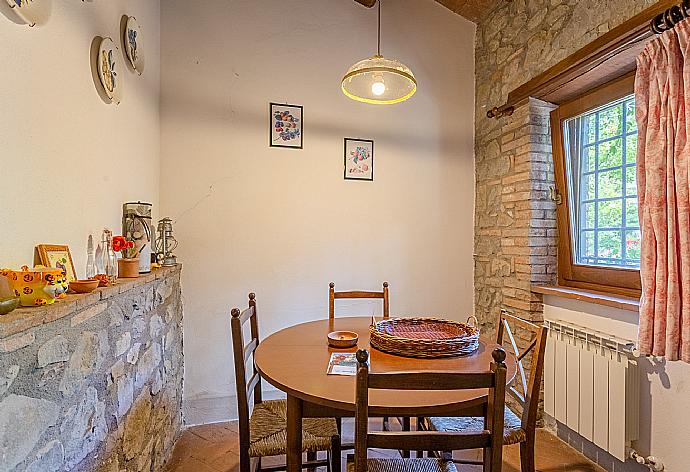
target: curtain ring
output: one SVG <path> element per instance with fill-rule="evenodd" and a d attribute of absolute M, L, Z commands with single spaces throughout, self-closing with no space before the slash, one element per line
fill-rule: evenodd
<path fill-rule="evenodd" d="M 671 8 L 669 12 L 669 16 L 671 17 L 671 21 L 673 21 L 674 25 L 680 22 L 684 19 L 684 15 L 682 10 L 681 10 L 680 6 L 676 5 Z"/>
<path fill-rule="evenodd" d="M 671 30 L 674 26 L 673 20 L 671 16 L 671 9 L 669 9 L 664 12 L 663 17 L 664 24 L 666 27 L 666 29 Z"/>
<path fill-rule="evenodd" d="M 662 34 L 664 31 L 662 24 L 663 26 L 663 15 L 657 15 L 651 22 L 651 29 L 654 33 L 658 34 Z M 689 1 L 690 3 L 690 0 L 685 0 Z"/>

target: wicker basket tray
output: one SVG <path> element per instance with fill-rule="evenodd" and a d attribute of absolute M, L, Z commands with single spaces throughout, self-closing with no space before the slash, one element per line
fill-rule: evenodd
<path fill-rule="evenodd" d="M 421 358 L 435 358 L 452 357 L 470 354 L 479 348 L 479 330 L 476 326 L 476 318 L 470 317 L 475 320 L 474 325 L 459 322 L 434 318 L 397 318 L 378 321 L 370 327 L 370 343 L 372 347 L 387 353 L 406 357 Z"/>

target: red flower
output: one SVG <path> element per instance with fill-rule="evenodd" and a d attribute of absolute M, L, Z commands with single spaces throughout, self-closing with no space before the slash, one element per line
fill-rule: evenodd
<path fill-rule="evenodd" d="M 127 244 L 128 244 L 127 240 L 122 236 L 115 236 L 112 240 L 112 244 L 114 252 L 119 252 L 127 248 Z"/>

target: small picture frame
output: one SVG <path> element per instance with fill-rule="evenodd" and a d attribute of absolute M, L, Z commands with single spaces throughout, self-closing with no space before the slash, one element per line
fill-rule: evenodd
<path fill-rule="evenodd" d="M 53 268 L 62 268 L 66 273 L 69 282 L 77 280 L 76 274 L 70 251 L 68 245 L 52 245 L 42 244 L 37 246 L 37 248 L 40 264 Z"/>
<path fill-rule="evenodd" d="M 296 105 L 270 103 L 270 120 L 269 141 L 270 147 L 278 147 L 299 149 L 303 149 L 303 107 Z"/>
<path fill-rule="evenodd" d="M 374 141 L 370 140 L 350 138 L 344 138 L 344 178 L 347 180 L 356 180 L 373 181 L 374 155 Z"/>

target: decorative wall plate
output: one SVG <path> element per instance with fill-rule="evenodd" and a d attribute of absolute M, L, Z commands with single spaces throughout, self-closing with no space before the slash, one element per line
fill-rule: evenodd
<path fill-rule="evenodd" d="M 118 49 L 110 38 L 103 38 L 100 44 L 98 58 L 97 68 L 99 77 L 107 97 L 111 99 L 112 103 L 119 104 L 122 97 L 122 77 L 120 73 L 120 67 L 118 63 Z"/>
<path fill-rule="evenodd" d="M 143 73 L 145 63 L 145 59 L 141 29 L 135 17 L 130 16 L 127 21 L 123 41 L 124 39 L 124 47 L 128 58 L 135 71 L 140 75 Z"/>
<path fill-rule="evenodd" d="M 34 26 L 44 24 L 50 16 L 52 9 L 52 0 L 5 0 L 8 4 L 19 17 L 30 26 Z"/>

